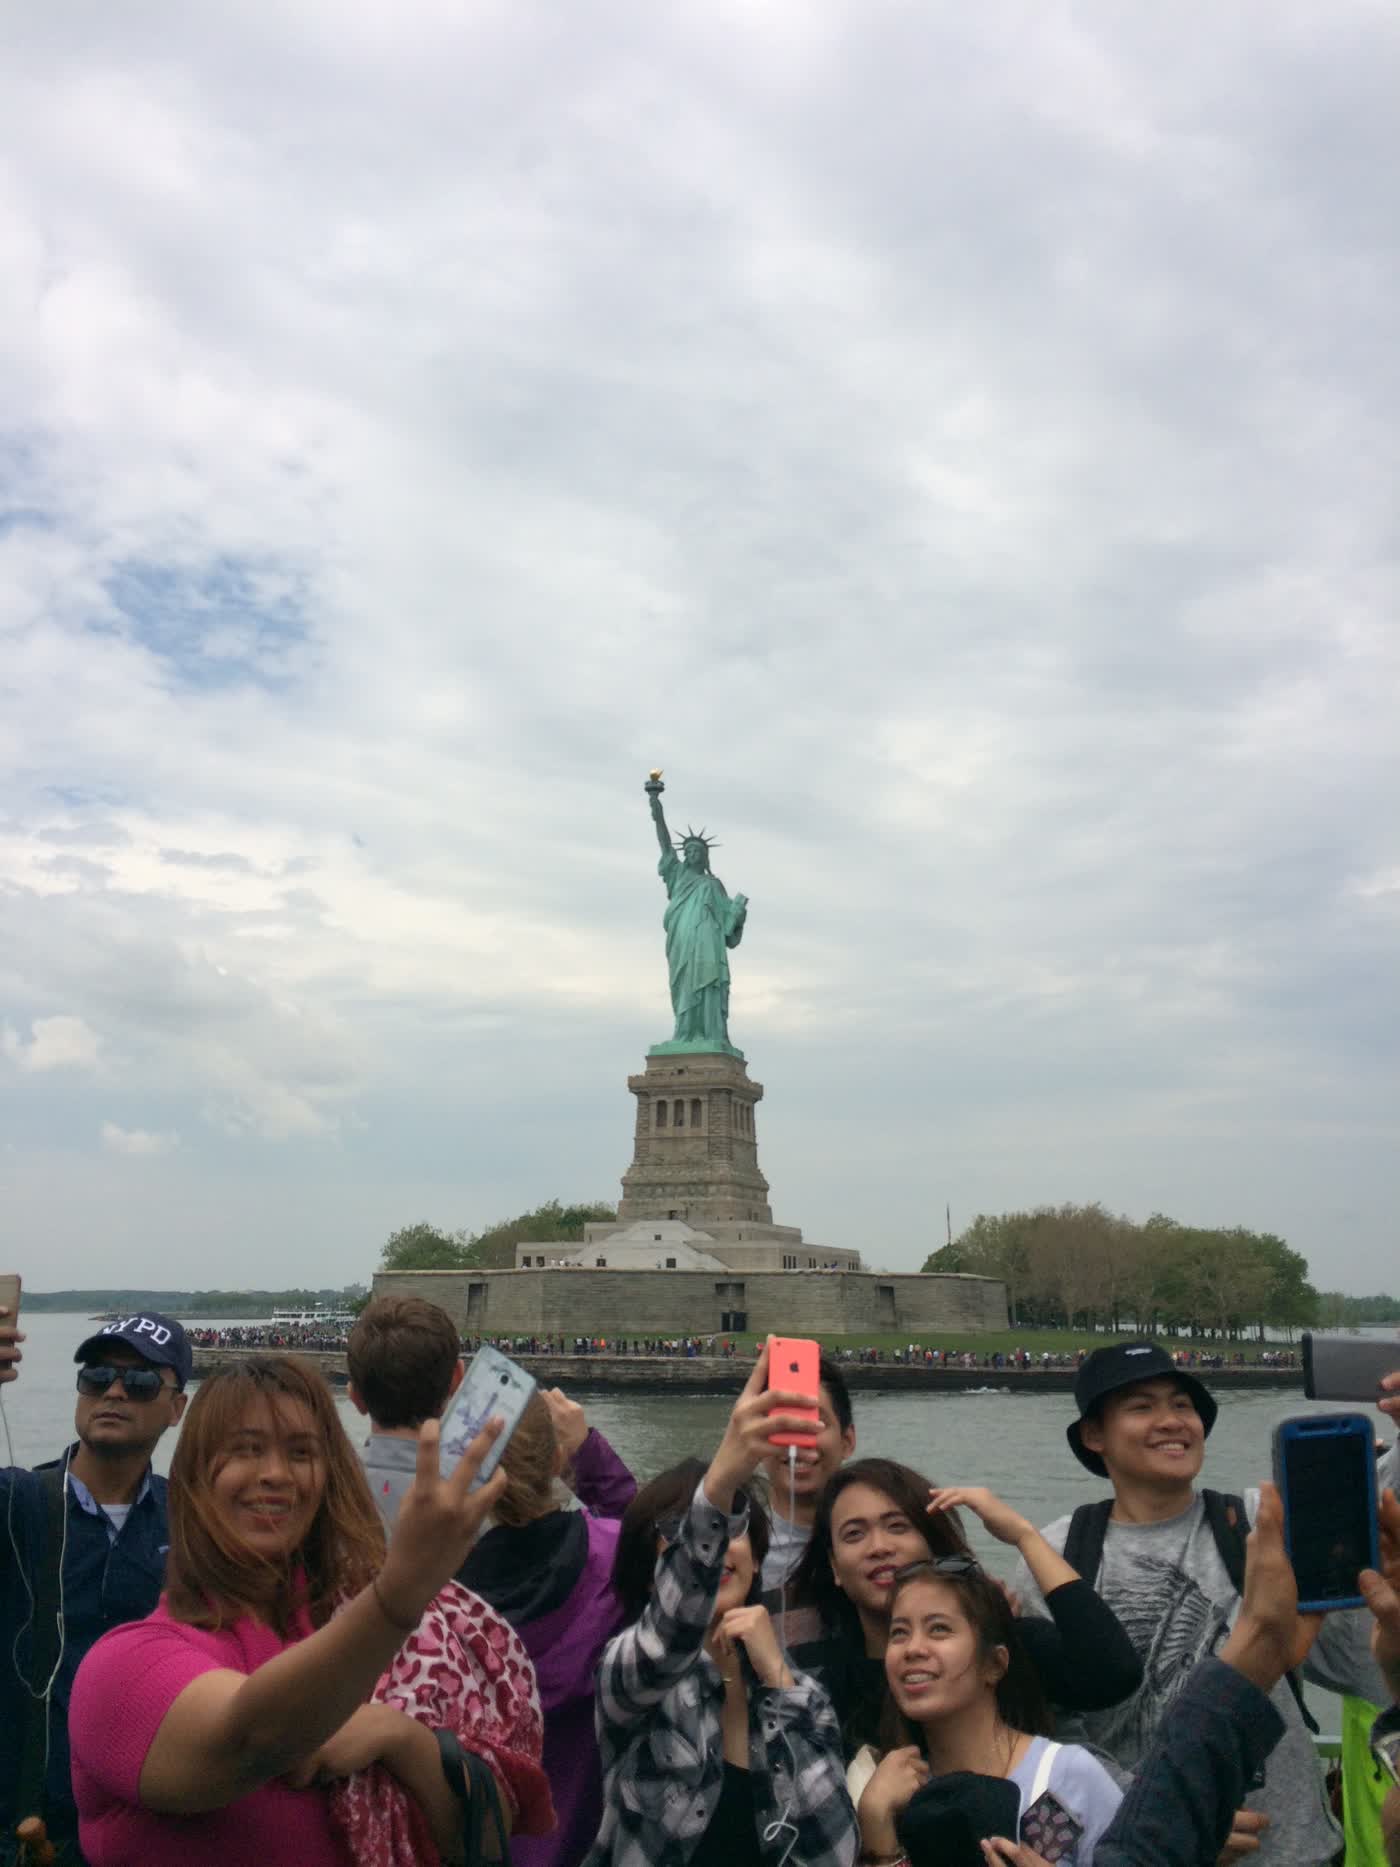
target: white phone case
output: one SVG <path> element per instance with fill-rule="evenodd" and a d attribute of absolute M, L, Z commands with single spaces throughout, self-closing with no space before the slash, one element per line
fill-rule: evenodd
<path fill-rule="evenodd" d="M 472 1485 L 474 1490 L 494 1473 L 512 1434 L 537 1386 L 535 1378 L 492 1347 L 484 1345 L 473 1359 L 442 1419 L 440 1443 L 440 1471 L 444 1477 L 451 1475 L 468 1446 L 490 1419 L 502 1419 L 505 1427 L 490 1448 Z"/>

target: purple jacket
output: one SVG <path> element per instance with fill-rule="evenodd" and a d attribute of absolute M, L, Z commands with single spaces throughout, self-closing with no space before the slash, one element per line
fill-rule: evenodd
<path fill-rule="evenodd" d="M 520 1529 L 498 1526 L 481 1539 L 458 1578 L 498 1609 L 519 1634 L 536 1668 L 545 1727 L 543 1764 L 549 1778 L 557 1816 L 556 1830 L 545 1836 L 512 1838 L 511 1851 L 517 1867 L 578 1867 L 597 1835 L 602 1816 L 602 1784 L 594 1717 L 596 1674 L 603 1647 L 621 1626 L 621 1609 L 610 1585 L 621 1514 L 636 1491 L 635 1480 L 605 1439 L 592 1428 L 573 1460 L 573 1487 L 585 1511 L 556 1511 Z"/>

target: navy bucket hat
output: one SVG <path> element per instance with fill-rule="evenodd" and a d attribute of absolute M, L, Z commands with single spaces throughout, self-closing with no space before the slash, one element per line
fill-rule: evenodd
<path fill-rule="evenodd" d="M 1077 1373 L 1074 1390 L 1079 1417 L 1065 1429 L 1070 1448 L 1080 1463 L 1099 1477 L 1109 1477 L 1102 1456 L 1084 1446 L 1081 1435 L 1082 1422 L 1095 1414 L 1106 1396 L 1115 1391 L 1149 1380 L 1169 1378 L 1190 1395 L 1208 1438 L 1218 1411 L 1216 1401 L 1201 1381 L 1177 1366 L 1164 1348 L 1148 1341 L 1105 1346 L 1089 1355 Z"/>

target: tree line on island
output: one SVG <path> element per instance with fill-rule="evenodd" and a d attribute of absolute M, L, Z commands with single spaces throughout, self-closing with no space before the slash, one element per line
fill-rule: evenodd
<path fill-rule="evenodd" d="M 1157 1212 L 1140 1224 L 1095 1202 L 979 1216 L 956 1239 L 928 1256 L 922 1270 L 976 1273 L 1005 1282 L 1013 1326 L 1116 1330 L 1129 1325 L 1137 1333 L 1211 1334 L 1234 1340 L 1272 1328 L 1292 1334 L 1306 1327 L 1341 1328 L 1400 1320 L 1400 1300 L 1389 1296 L 1355 1297 L 1339 1292 L 1319 1292 L 1309 1280 L 1307 1260 L 1275 1234 L 1234 1227 L 1194 1227 Z"/>
<path fill-rule="evenodd" d="M 381 1250 L 380 1269 L 386 1271 L 425 1270 L 514 1269 L 516 1245 L 527 1242 L 546 1244 L 583 1241 L 585 1223 L 616 1220 L 616 1207 L 600 1201 L 565 1205 L 553 1198 L 534 1209 L 473 1233 L 463 1229 L 447 1231 L 423 1219 L 394 1231 Z"/>

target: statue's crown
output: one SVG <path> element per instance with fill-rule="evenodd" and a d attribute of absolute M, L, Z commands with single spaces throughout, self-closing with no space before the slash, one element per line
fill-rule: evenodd
<path fill-rule="evenodd" d="M 720 846 L 716 840 L 708 836 L 707 831 L 703 828 L 698 832 L 688 826 L 685 836 L 676 836 L 673 841 L 676 848 L 681 849 L 692 843 L 698 843 L 704 845 L 707 849 Z"/>

